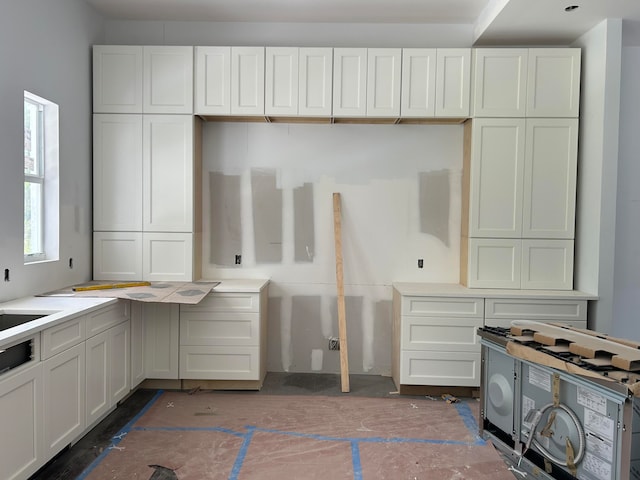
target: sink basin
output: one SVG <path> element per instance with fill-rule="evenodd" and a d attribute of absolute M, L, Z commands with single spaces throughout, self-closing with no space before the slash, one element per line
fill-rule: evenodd
<path fill-rule="evenodd" d="M 49 315 L 48 313 L 42 314 L 28 314 L 6 313 L 2 313 L 0 316 L 0 331 L 6 330 L 15 326 L 23 324 Z"/>

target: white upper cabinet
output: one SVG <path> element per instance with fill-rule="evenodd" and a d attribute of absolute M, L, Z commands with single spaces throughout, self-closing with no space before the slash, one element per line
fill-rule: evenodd
<path fill-rule="evenodd" d="M 196 47 L 195 52 L 195 98 L 194 113 L 205 115 L 230 115 L 231 111 L 231 47 Z"/>
<path fill-rule="evenodd" d="M 533 119 L 526 119 L 526 143 L 523 195 L 523 215 L 522 234 L 523 238 L 574 239 L 576 195 L 578 128 L 578 119 L 558 118 Z"/>
<path fill-rule="evenodd" d="M 93 48 L 93 113 L 142 113 L 143 62 L 142 57 L 143 48 L 138 46 L 123 46 L 97 45 Z"/>
<path fill-rule="evenodd" d="M 144 56 L 143 61 L 143 113 L 151 113 L 189 114 L 193 112 L 193 47 L 177 46 L 144 46 L 143 51 Z"/>
<path fill-rule="evenodd" d="M 402 52 L 402 78 L 401 101 L 401 117 L 433 117 L 435 113 L 436 58 L 436 49 L 406 48 Z"/>
<path fill-rule="evenodd" d="M 231 47 L 231 115 L 264 115 L 264 81 L 265 51 L 264 47 Z"/>
<path fill-rule="evenodd" d="M 367 104 L 366 115 L 370 117 L 400 117 L 401 72 L 402 52 L 401 48 L 376 48 L 367 50 Z"/>
<path fill-rule="evenodd" d="M 142 192 L 140 187 L 142 183 L 142 115 L 112 114 L 94 114 L 93 121 L 93 225 L 95 231 L 142 231 Z"/>
<path fill-rule="evenodd" d="M 333 115 L 336 117 L 364 117 L 367 113 L 367 48 L 334 48 L 333 93 Z"/>
<path fill-rule="evenodd" d="M 436 94 L 435 117 L 469 117 L 469 112 L 471 72 L 470 74 L 471 50 L 467 48 L 457 49 L 437 49 L 436 79 Z"/>
<path fill-rule="evenodd" d="M 143 121 L 143 231 L 148 232 L 192 232 L 194 223 L 194 142 L 193 138 L 194 128 L 193 116 L 188 115 L 145 115 Z"/>
<path fill-rule="evenodd" d="M 298 108 L 299 115 L 304 116 L 331 116 L 332 110 L 332 90 L 333 52 L 333 48 L 299 48 L 299 84 L 298 91 L 299 95 Z"/>
<path fill-rule="evenodd" d="M 265 53 L 266 57 L 265 76 L 265 115 L 274 115 L 293 116 L 298 115 L 299 61 L 299 49 L 294 47 L 267 47 Z"/>
<path fill-rule="evenodd" d="M 579 110 L 580 80 L 581 50 L 577 48 L 537 48 L 528 50 L 528 80 L 526 113 L 528 117 L 577 117 Z"/>
<path fill-rule="evenodd" d="M 524 117 L 526 112 L 528 50 L 512 48 L 479 48 L 473 50 L 473 116 L 478 117 Z"/>
<path fill-rule="evenodd" d="M 525 119 L 481 119 L 475 118 L 473 122 L 473 129 L 471 145 L 469 227 L 469 237 L 520 238 L 522 230 L 522 219 L 523 197 L 522 187 L 524 171 L 525 151 Z"/>

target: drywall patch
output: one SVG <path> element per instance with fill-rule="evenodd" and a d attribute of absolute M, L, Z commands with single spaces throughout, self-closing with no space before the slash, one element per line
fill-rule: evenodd
<path fill-rule="evenodd" d="M 303 186 L 294 189 L 294 239 L 295 245 L 294 258 L 295 262 L 313 262 L 315 245 L 314 240 L 314 209 L 313 184 L 306 182 Z"/>
<path fill-rule="evenodd" d="M 392 301 L 388 300 L 376 301 L 374 307 L 374 347 L 375 363 L 372 369 L 369 373 L 373 373 L 390 376 L 392 372 L 391 365 L 392 361 L 391 356 L 392 320 Z"/>
<path fill-rule="evenodd" d="M 228 266 L 235 266 L 235 256 L 242 253 L 242 234 L 240 185 L 241 177 L 236 175 L 225 175 L 215 172 L 209 172 L 209 192 L 210 226 L 210 263 L 215 265 Z"/>
<path fill-rule="evenodd" d="M 327 349 L 321 329 L 321 296 L 292 296 L 291 309 L 291 338 L 296 340 L 292 343 L 293 355 L 291 367 L 291 371 L 298 372 L 311 372 L 311 352 L 315 349 Z"/>
<path fill-rule="evenodd" d="M 426 173 L 424 172 L 419 173 L 419 194 L 420 216 L 420 231 L 434 236 L 441 240 L 446 246 L 449 246 L 450 180 L 450 174 L 449 170 L 440 170 Z"/>
<path fill-rule="evenodd" d="M 281 317 L 282 305 L 282 297 L 269 297 L 268 304 L 267 341 L 267 371 L 280 371 L 285 370 L 282 360 L 282 354 L 281 347 L 282 343 L 281 338 L 282 321 Z"/>
<path fill-rule="evenodd" d="M 282 192 L 276 187 L 276 173 L 272 170 L 261 170 L 253 169 L 251 173 L 252 200 L 255 246 L 255 257 L 256 263 L 282 263 L 282 238 L 283 232 L 282 225 L 283 219 L 282 215 L 283 205 Z"/>

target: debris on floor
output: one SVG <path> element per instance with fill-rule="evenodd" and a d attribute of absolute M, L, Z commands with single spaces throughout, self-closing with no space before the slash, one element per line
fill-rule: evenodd
<path fill-rule="evenodd" d="M 174 470 L 163 466 L 157 465 L 149 465 L 149 467 L 154 468 L 154 472 L 151 476 L 149 480 L 177 480 L 178 478 Z"/>
<path fill-rule="evenodd" d="M 459 399 L 452 395 L 448 394 L 443 394 L 442 397 L 443 400 L 447 402 L 445 403 L 451 404 L 460 402 L 459 401 Z"/>

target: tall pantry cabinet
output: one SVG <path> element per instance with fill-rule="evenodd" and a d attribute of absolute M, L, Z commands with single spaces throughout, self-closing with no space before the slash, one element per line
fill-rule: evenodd
<path fill-rule="evenodd" d="M 200 159 L 199 149 L 200 121 L 193 116 L 193 47 L 142 46 L 93 46 L 94 112 L 94 280 L 110 280 L 191 281 L 200 278 Z"/>
<path fill-rule="evenodd" d="M 473 50 L 472 120 L 467 123 L 465 133 L 465 164 L 463 180 L 464 201 L 461 250 L 461 283 L 472 288 L 493 288 L 571 290 L 573 286 L 573 265 L 577 162 L 580 50 L 567 48 L 553 49 L 480 49 Z"/>

